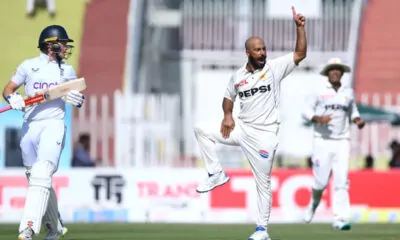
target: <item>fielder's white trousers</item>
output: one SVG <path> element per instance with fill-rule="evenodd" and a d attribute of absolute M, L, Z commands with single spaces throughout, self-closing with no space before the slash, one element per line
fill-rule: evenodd
<path fill-rule="evenodd" d="M 201 155 L 204 161 L 207 172 L 213 174 L 222 171 L 222 167 L 217 156 L 216 145 L 218 143 L 235 146 L 240 146 L 249 162 L 255 179 L 257 194 L 258 217 L 256 221 L 257 225 L 267 227 L 269 221 L 272 201 L 270 178 L 275 152 L 278 145 L 277 130 L 273 132 L 259 130 L 243 123 L 239 120 L 235 120 L 236 125 L 229 138 L 224 139 L 220 131 L 221 124 L 217 123 L 204 123 L 198 124 L 195 128 L 195 135 L 197 139 Z"/>
<path fill-rule="evenodd" d="M 334 216 L 334 220 L 339 220 L 348 221 L 350 217 L 350 203 L 348 190 L 349 184 L 348 177 L 350 150 L 350 141 L 347 139 L 330 139 L 318 138 L 314 138 L 313 153 L 313 169 L 314 181 L 313 188 L 317 190 L 324 190 L 328 184 L 332 172 L 333 174 L 333 183 L 334 187 L 332 208 Z"/>
<path fill-rule="evenodd" d="M 55 0 L 45 0 L 46 1 L 46 5 L 47 5 L 48 12 L 52 13 L 53 12 L 54 14 L 55 10 Z M 38 0 L 27 0 L 27 11 L 28 13 L 32 13 L 33 12 L 35 7 L 35 2 Z M 41 0 L 43 1 L 45 1 L 43 0 Z"/>

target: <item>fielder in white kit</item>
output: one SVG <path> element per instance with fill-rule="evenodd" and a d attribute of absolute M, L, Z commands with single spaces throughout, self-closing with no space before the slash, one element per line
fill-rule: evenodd
<path fill-rule="evenodd" d="M 21 85 L 25 85 L 25 92 L 27 96 L 33 96 L 40 90 L 77 78 L 73 67 L 63 61 L 71 54 L 73 46 L 67 44 L 74 41 L 69 38 L 65 29 L 58 25 L 52 25 L 45 28 L 40 34 L 39 41 L 40 56 L 23 61 L 18 67 L 11 80 L 4 89 L 3 96 L 15 110 L 24 111 L 24 120 L 22 128 L 22 136 L 20 144 L 24 165 L 27 169 L 27 175 L 29 183 L 23 216 L 20 223 L 18 240 L 31 240 L 34 234 L 39 235 L 42 223 L 46 228 L 47 232 L 46 240 L 58 239 L 61 234 L 62 223 L 59 217 L 57 199 L 52 184 L 52 176 L 57 170 L 61 153 L 64 146 L 65 134 L 64 120 L 66 102 L 79 108 L 84 103 L 84 95 L 77 91 L 70 91 L 64 98 L 55 100 L 31 107 L 26 107 L 22 96 L 16 91 Z"/>
<path fill-rule="evenodd" d="M 364 128 L 365 122 L 360 117 L 355 100 L 353 89 L 342 85 L 341 80 L 344 73 L 351 71 L 350 67 L 342 64 L 340 59 L 335 58 L 330 60 L 320 74 L 329 78 L 316 84 L 307 100 L 308 107 L 304 113 L 304 117 L 308 120 L 314 122 L 314 131 L 313 154 L 312 158 L 314 181 L 312 188 L 312 196 L 304 217 L 307 224 L 311 221 L 320 202 L 323 191 L 327 187 L 332 171 L 334 178 L 333 206 L 334 220 L 332 225 L 333 229 L 342 230 L 348 230 L 352 227 L 349 222 L 350 212 L 350 203 L 348 191 L 348 174 L 350 151 L 350 122 L 356 123 L 359 129 Z"/>
<path fill-rule="evenodd" d="M 280 89 L 280 83 L 306 56 L 307 47 L 305 29 L 305 17 L 298 13 L 292 8 L 294 22 L 296 23 L 297 37 L 296 47 L 294 52 L 267 62 L 266 57 L 266 48 L 263 40 L 256 37 L 249 38 L 245 45 L 248 62 L 233 75 L 227 87 L 223 102 L 224 118 L 221 125 L 215 124 L 198 124 L 195 129 L 195 135 L 198 141 L 200 151 L 209 177 L 197 187 L 197 191 L 201 193 L 207 192 L 226 183 L 229 179 L 221 167 L 216 151 L 216 143 L 239 146 L 241 147 L 250 163 L 255 179 L 258 202 L 258 214 L 256 231 L 250 236 L 248 240 L 270 240 L 267 229 L 271 208 L 271 191 L 270 178 L 275 152 L 278 145 L 279 115 Z M 238 95 L 240 106 L 240 115 L 235 121 L 232 116 L 233 104 Z"/>

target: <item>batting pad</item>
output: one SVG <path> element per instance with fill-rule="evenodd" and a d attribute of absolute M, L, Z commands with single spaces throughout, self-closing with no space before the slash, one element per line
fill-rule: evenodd
<path fill-rule="evenodd" d="M 58 232 L 62 232 L 64 227 L 64 224 L 61 217 L 60 212 L 58 212 L 58 219 L 57 230 Z"/>
<path fill-rule="evenodd" d="M 48 203 L 47 210 L 44 215 L 42 221 L 43 225 L 47 228 L 48 233 L 53 233 L 58 231 L 58 227 L 59 221 L 58 222 L 59 217 L 58 210 L 57 198 L 54 189 L 51 187 L 49 191 L 50 193 Z"/>
<path fill-rule="evenodd" d="M 50 190 L 52 183 L 52 176 L 54 167 L 52 163 L 48 161 L 37 161 L 32 167 L 29 179 L 29 185 L 25 204 L 24 213 L 20 224 L 19 231 L 23 231 L 27 227 L 31 227 L 35 234 L 39 235 L 43 216 L 47 209 L 49 197 L 50 197 Z"/>

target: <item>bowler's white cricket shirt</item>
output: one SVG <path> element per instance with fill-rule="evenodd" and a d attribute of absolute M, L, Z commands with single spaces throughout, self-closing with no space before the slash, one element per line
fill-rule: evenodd
<path fill-rule="evenodd" d="M 251 72 L 246 69 L 247 62 L 244 66 L 234 73 L 229 82 L 224 97 L 234 102 L 237 96 L 239 97 L 240 107 L 239 118 L 245 123 L 247 123 L 256 128 L 263 130 L 276 131 L 280 122 L 279 115 L 280 93 L 280 86 L 281 80 L 285 78 L 288 74 L 292 72 L 295 67 L 293 52 L 291 53 L 269 61 L 265 64 L 264 68 Z"/>
<path fill-rule="evenodd" d="M 349 139 L 350 135 L 350 125 L 351 121 L 360 116 L 356 105 L 353 88 L 344 86 L 340 87 L 337 92 L 335 90 L 327 79 L 317 83 L 312 90 L 307 100 L 307 108 L 304 113 L 304 117 L 308 120 L 311 120 L 313 116 L 320 116 L 331 115 L 331 121 L 327 124 L 314 124 L 314 136 L 317 137 L 332 139 Z"/>
<path fill-rule="evenodd" d="M 48 56 L 42 52 L 39 57 L 25 60 L 18 67 L 11 80 L 19 86 L 25 85 L 25 92 L 28 97 L 34 96 L 36 92 L 64 82 L 69 80 L 76 79 L 76 74 L 72 66 L 64 62 L 62 62 L 60 66 L 56 61 L 50 61 Z M 64 119 L 65 115 L 65 102 L 61 99 L 57 99 L 52 101 L 38 105 L 25 108 L 24 119 L 26 122 L 49 119 Z"/>

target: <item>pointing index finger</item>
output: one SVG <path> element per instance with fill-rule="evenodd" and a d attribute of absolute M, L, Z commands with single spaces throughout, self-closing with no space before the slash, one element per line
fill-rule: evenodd
<path fill-rule="evenodd" d="M 295 16 L 297 15 L 295 8 L 293 7 L 295 6 L 291 6 L 292 12 L 294 17 Z"/>

